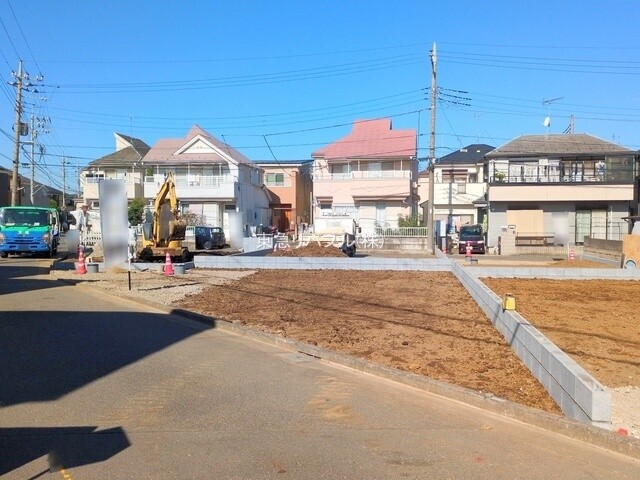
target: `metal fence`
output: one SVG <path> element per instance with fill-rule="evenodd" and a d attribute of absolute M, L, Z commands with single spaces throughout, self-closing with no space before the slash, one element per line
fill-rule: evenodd
<path fill-rule="evenodd" d="M 374 233 L 381 236 L 386 237 L 426 237 L 428 229 L 427 227 L 374 227 Z"/>

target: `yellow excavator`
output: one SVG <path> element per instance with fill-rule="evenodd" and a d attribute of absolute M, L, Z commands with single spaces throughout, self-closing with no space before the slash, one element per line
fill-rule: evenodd
<path fill-rule="evenodd" d="M 175 190 L 175 185 L 173 173 L 168 173 L 155 198 L 152 221 L 143 223 L 142 228 L 142 233 L 137 242 L 137 258 L 142 261 L 165 260 L 167 251 L 174 261 L 182 262 L 191 260 L 192 256 L 188 249 L 182 245 L 185 238 L 186 222 L 181 218 L 178 201 Z"/>

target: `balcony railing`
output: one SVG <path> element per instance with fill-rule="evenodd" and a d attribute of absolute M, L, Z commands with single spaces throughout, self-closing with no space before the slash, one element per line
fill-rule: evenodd
<path fill-rule="evenodd" d="M 599 169 L 592 167 L 588 167 L 577 164 L 571 164 L 564 167 L 552 167 L 543 165 L 535 166 L 521 166 L 514 168 L 513 164 L 507 171 L 495 169 L 490 175 L 489 182 L 493 184 L 507 183 L 511 184 L 516 183 L 584 183 L 597 182 L 615 184 L 633 184 L 636 176 L 635 167 L 622 165 Z"/>
<path fill-rule="evenodd" d="M 314 180 L 335 181 L 360 180 L 398 179 L 407 179 L 411 178 L 411 171 L 407 170 L 395 170 L 393 171 L 356 171 L 340 173 L 328 173 L 314 174 Z"/>
<path fill-rule="evenodd" d="M 126 184 L 140 184 L 140 177 L 124 176 L 122 177 L 84 177 L 84 184 L 91 184 L 96 185 L 100 182 L 104 180 L 124 180 Z"/>
<path fill-rule="evenodd" d="M 195 175 L 188 175 L 184 176 L 176 176 L 174 180 L 176 187 L 211 187 L 215 188 L 221 185 L 233 182 L 235 177 L 231 175 L 211 176 Z M 155 175 L 153 176 L 145 176 L 144 180 L 145 184 L 160 184 L 164 182 L 164 176 Z"/>

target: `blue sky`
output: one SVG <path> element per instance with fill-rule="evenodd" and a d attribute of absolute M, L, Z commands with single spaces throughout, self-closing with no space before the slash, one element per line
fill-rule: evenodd
<path fill-rule="evenodd" d="M 310 153 L 348 133 L 355 119 L 392 117 L 394 128 L 413 128 L 419 132 L 419 157 L 428 157 L 430 122 L 429 103 L 430 71 L 429 50 L 437 43 L 439 100 L 437 109 L 436 142 L 438 158 L 472 142 L 499 146 L 522 134 L 545 134 L 544 117 L 551 117 L 550 133 L 563 133 L 574 114 L 576 133 L 588 133 L 635 150 L 640 149 L 640 34 L 636 25 L 640 15 L 640 1 L 429 1 L 425 0 L 367 1 L 231 1 L 112 1 L 104 2 L 0 0 L 0 150 L 0 166 L 12 168 L 15 89 L 8 84 L 21 58 L 32 81 L 40 73 L 45 80 L 25 95 L 24 122 L 33 117 L 49 119 L 37 138 L 46 150 L 38 157 L 37 180 L 62 188 L 62 158 L 69 162 L 66 173 L 66 190 L 77 187 L 76 170 L 91 161 L 114 151 L 114 131 L 134 136 L 152 145 L 161 137 L 183 137 L 194 123 L 256 160 L 310 159 Z M 28 175 L 29 169 L 21 165 L 20 173 Z"/>

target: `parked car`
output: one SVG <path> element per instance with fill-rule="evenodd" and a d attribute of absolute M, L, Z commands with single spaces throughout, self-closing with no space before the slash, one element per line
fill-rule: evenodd
<path fill-rule="evenodd" d="M 472 253 L 485 254 L 485 245 L 483 228 L 481 224 L 472 224 L 470 225 L 464 225 L 460 227 L 458 246 L 460 254 L 466 254 L 467 246 L 471 246 Z"/>
<path fill-rule="evenodd" d="M 226 238 L 223 229 L 219 227 L 199 226 L 195 226 L 195 246 L 196 250 L 210 250 L 215 248 L 222 249 L 226 244 Z"/>

